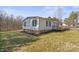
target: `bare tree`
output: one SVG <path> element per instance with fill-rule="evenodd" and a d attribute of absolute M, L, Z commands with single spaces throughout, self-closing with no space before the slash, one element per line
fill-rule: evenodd
<path fill-rule="evenodd" d="M 22 16 L 14 17 L 13 15 L 9 15 L 5 12 L 4 11 L 0 11 L 0 31 L 7 31 L 14 30 L 18 30 L 22 28 L 21 25 L 22 27 Z"/>

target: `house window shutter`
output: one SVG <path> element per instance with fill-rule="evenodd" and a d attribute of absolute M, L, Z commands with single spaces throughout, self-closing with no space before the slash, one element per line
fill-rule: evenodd
<path fill-rule="evenodd" d="M 48 26 L 48 21 L 46 21 L 46 26 Z"/>
<path fill-rule="evenodd" d="M 51 22 L 49 22 L 49 26 L 51 27 Z"/>

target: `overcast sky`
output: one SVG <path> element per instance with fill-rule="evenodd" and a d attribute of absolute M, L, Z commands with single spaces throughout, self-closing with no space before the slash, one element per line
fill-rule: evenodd
<path fill-rule="evenodd" d="M 52 16 L 52 17 L 56 15 L 57 9 L 60 8 L 62 9 L 62 13 L 61 13 L 63 17 L 61 18 L 65 18 L 69 16 L 70 12 L 75 11 L 73 10 L 77 10 L 78 12 L 79 8 L 78 6 L 60 6 L 62 7 L 56 6 L 0 6 L 0 10 L 3 10 L 9 14 L 9 15 L 12 14 L 16 16 L 21 16 L 25 17 L 30 16 L 38 16 L 47 17 Z"/>

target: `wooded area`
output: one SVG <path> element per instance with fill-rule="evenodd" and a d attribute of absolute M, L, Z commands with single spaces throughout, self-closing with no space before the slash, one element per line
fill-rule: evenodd
<path fill-rule="evenodd" d="M 14 17 L 14 15 L 8 15 L 5 11 L 1 10 L 0 11 L 0 31 L 5 31 L 16 30 L 20 30 L 22 27 L 22 21 L 23 17 L 21 16 Z"/>

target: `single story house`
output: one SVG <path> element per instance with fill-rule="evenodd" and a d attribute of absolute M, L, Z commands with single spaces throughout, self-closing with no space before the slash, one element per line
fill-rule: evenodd
<path fill-rule="evenodd" d="M 24 31 L 29 33 L 38 34 L 45 32 L 50 31 L 57 28 L 59 25 L 58 21 L 53 21 L 53 18 L 46 18 L 37 16 L 35 17 L 28 17 L 23 20 L 23 22 L 22 26 Z"/>

